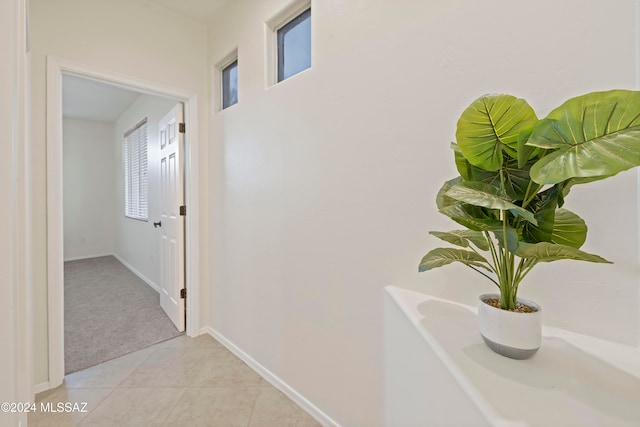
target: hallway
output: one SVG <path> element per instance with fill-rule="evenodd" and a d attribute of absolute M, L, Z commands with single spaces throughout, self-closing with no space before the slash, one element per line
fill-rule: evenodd
<path fill-rule="evenodd" d="M 286 426 L 308 427 L 320 425 L 309 415 L 211 337 L 205 334 L 192 339 L 183 335 L 159 344 L 66 376 L 64 384 L 57 388 L 36 395 L 36 413 L 29 414 L 28 423 L 30 427 L 54 426 L 58 427 L 77 426 L 249 426 L 253 427 Z M 59 402 L 77 404 L 76 408 L 87 412 L 53 413 L 40 412 L 42 406 L 56 408 Z"/>

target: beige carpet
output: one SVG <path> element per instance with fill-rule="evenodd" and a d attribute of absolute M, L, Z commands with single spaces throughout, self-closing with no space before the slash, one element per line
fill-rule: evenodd
<path fill-rule="evenodd" d="M 64 270 L 65 280 L 64 314 L 65 330 L 65 374 L 71 373 L 149 346 L 180 335 L 176 328 L 160 307 L 159 294 L 112 256 L 65 262 Z"/>

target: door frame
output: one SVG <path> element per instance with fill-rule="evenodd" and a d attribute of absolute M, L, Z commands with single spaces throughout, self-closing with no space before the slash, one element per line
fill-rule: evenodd
<path fill-rule="evenodd" d="M 47 260 L 49 389 L 62 384 L 64 377 L 64 314 L 63 187 L 62 75 L 71 75 L 94 80 L 145 94 L 169 97 L 184 104 L 184 118 L 186 126 L 184 167 L 185 203 L 188 207 L 188 214 L 185 218 L 185 286 L 188 290 L 188 297 L 186 301 L 186 333 L 189 337 L 198 335 L 200 330 L 199 319 L 199 299 L 200 291 L 199 268 L 200 264 L 199 241 L 199 190 L 198 103 L 197 94 L 158 83 L 113 72 L 54 56 L 47 56 L 46 142 L 47 150 Z"/>

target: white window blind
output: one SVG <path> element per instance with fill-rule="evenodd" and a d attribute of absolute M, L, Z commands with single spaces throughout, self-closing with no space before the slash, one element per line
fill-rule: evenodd
<path fill-rule="evenodd" d="M 148 167 L 147 148 L 147 119 L 145 118 L 132 129 L 125 133 L 123 141 L 123 154 L 125 209 L 125 216 L 130 218 L 147 221 L 148 219 L 148 186 L 147 171 Z"/>

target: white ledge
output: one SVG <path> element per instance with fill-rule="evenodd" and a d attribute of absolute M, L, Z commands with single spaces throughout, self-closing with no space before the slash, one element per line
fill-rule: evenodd
<path fill-rule="evenodd" d="M 534 357 L 525 361 L 513 360 L 493 353 L 484 343 L 478 332 L 476 317 L 476 308 L 400 288 L 388 286 L 386 292 L 410 321 L 431 350 L 443 364 L 489 425 L 500 426 L 638 426 L 640 422 L 640 351 L 636 348 L 614 343 L 556 328 L 543 327 L 542 347 Z M 425 387 L 438 388 L 440 385 L 424 384 Z"/>

